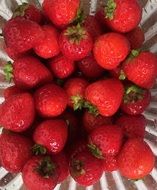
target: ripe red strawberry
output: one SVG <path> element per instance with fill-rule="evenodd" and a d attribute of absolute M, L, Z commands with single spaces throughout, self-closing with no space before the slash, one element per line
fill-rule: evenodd
<path fill-rule="evenodd" d="M 126 60 L 123 64 L 123 70 L 127 78 L 134 83 L 139 86 L 145 88 L 149 89 L 152 88 L 155 82 L 155 80 L 157 76 L 157 56 L 154 54 L 150 52 L 141 52 L 134 50 L 131 53 L 131 57 Z"/>
<path fill-rule="evenodd" d="M 144 32 L 143 31 L 140 27 L 136 27 L 135 29 L 127 33 L 126 32 L 126 37 L 127 37 L 131 45 L 131 49 L 136 49 L 141 48 L 142 45 L 145 40 Z"/>
<path fill-rule="evenodd" d="M 50 68 L 51 70 L 56 77 L 62 79 L 69 77 L 75 70 L 75 63 L 71 60 L 62 55 L 59 55 L 59 56 L 49 61 L 51 62 L 49 62 Z"/>
<path fill-rule="evenodd" d="M 16 88 L 18 87 L 14 85 L 14 86 L 9 87 L 5 89 L 3 94 L 5 99 L 6 99 L 14 95 L 16 95 L 24 92 L 24 91 L 18 88 Z"/>
<path fill-rule="evenodd" d="M 117 67 L 127 56 L 128 55 L 130 50 L 130 46 L 129 42 L 127 38 L 121 34 L 115 33 L 111 32 L 113 33 L 108 33 L 103 35 L 99 37 L 95 43 L 94 48 L 94 56 L 96 60 L 99 65 L 106 69 L 111 70 Z"/>
<path fill-rule="evenodd" d="M 57 165 L 50 156 L 46 156 L 44 157 L 40 156 L 36 156 L 31 159 L 26 163 L 22 172 L 22 175 L 24 183 L 27 189 L 34 190 L 50 190 L 54 189 L 57 184 L 60 173 L 60 171 Z"/>
<path fill-rule="evenodd" d="M 82 109 L 84 102 L 84 100 L 85 90 L 88 85 L 88 82 L 85 80 L 81 78 L 72 78 L 70 79 L 65 83 L 64 88 L 67 93 L 69 98 L 68 103 L 68 105 L 74 109 L 74 110 L 81 109 Z"/>
<path fill-rule="evenodd" d="M 138 115 L 144 112 L 145 110 L 148 106 L 150 102 L 151 98 L 151 94 L 149 90 L 146 90 L 139 87 L 135 85 L 128 85 L 130 86 L 126 87 L 124 96 L 123 101 L 121 105 L 121 109 L 126 113 L 132 115 Z"/>
<path fill-rule="evenodd" d="M 30 140 L 25 137 L 24 137 L 21 135 L 11 133 L 7 134 L 6 133 L 0 135 L 0 161 L 3 167 L 10 172 L 16 173 L 21 172 L 26 162 L 31 158 L 32 154 L 31 149 L 33 144 Z"/>
<path fill-rule="evenodd" d="M 79 62 L 78 61 L 78 66 L 80 70 L 83 74 L 85 77 L 90 78 L 94 78 L 94 79 L 102 76 L 102 75 L 104 71 L 104 69 L 98 65 L 96 61 L 93 56 L 94 55 L 89 55 L 89 56 L 83 59 Z"/>
<path fill-rule="evenodd" d="M 121 118 L 120 116 L 116 122 L 117 125 L 121 127 L 122 127 L 123 131 L 125 136 L 131 138 L 139 137 L 144 138 L 145 132 L 145 128 L 147 123 L 145 117 L 142 115 L 135 116 L 127 115 L 122 115 Z"/>
<path fill-rule="evenodd" d="M 6 129 L 16 132 L 20 132 L 24 131 L 30 127 L 34 119 L 35 114 L 34 103 L 32 96 L 28 93 L 22 93 L 20 94 L 14 95 L 6 99 L 3 103 L 0 110 L 0 126 L 4 127 Z"/>
<path fill-rule="evenodd" d="M 112 172 L 118 170 L 117 158 L 113 156 L 107 156 L 109 157 L 105 157 L 105 159 L 103 161 L 103 170 L 106 172 Z"/>
<path fill-rule="evenodd" d="M 119 126 L 113 125 L 103 125 L 93 130 L 89 135 L 89 146 L 88 144 L 89 149 L 95 157 L 102 159 L 106 158 L 104 157 L 107 156 L 114 156 L 118 154 L 120 150 L 122 144 L 123 136 L 122 130 Z"/>
<path fill-rule="evenodd" d="M 95 111 L 106 117 L 111 116 L 115 114 L 119 108 L 123 97 L 123 93 L 124 91 L 122 83 L 119 80 L 115 79 L 108 79 L 104 80 L 100 80 L 91 84 L 86 88 L 85 95 L 86 100 L 88 101 L 86 107 L 90 109 L 89 110 L 90 112 Z"/>
<path fill-rule="evenodd" d="M 65 121 L 63 120 L 55 119 L 57 120 L 48 120 L 44 121 L 40 124 L 39 125 L 35 130 L 33 137 L 34 141 L 38 144 L 42 145 L 48 149 L 48 151 L 54 154 L 61 152 L 64 147 L 67 140 L 68 132 L 68 127 Z"/>
<path fill-rule="evenodd" d="M 41 27 L 36 23 L 32 21 L 22 18 L 17 17 L 10 20 L 5 24 L 3 31 L 3 33 L 6 45 L 10 48 L 15 50 L 20 53 L 23 52 L 25 52 L 30 49 L 34 47 L 40 40 L 44 38 L 44 33 Z"/>
<path fill-rule="evenodd" d="M 71 158 L 70 163 L 70 173 L 71 175 L 77 183 L 83 186 L 89 186 L 95 184 L 101 177 L 103 173 L 102 163 L 101 160 L 99 160 L 91 155 L 90 152 L 86 151 L 85 151 L 78 153 L 76 156 Z"/>
<path fill-rule="evenodd" d="M 93 42 L 92 38 L 85 28 L 80 26 L 81 25 L 76 25 L 78 26 L 73 26 L 69 27 L 61 33 L 61 35 L 59 41 L 60 47 L 63 54 L 64 55 L 68 58 L 72 60 L 77 61 L 82 59 L 88 55 L 91 51 L 93 46 Z"/>
<path fill-rule="evenodd" d="M 140 23 L 142 16 L 142 8 L 137 0 L 131 0 L 133 1 L 127 0 L 108 0 L 104 11 L 104 17 L 105 21 L 110 28 L 115 31 L 121 32 L 123 33 L 128 32 L 134 29 Z"/>
<path fill-rule="evenodd" d="M 39 41 L 34 48 L 36 54 L 41 57 L 47 59 L 55 56 L 59 54 L 60 50 L 58 42 L 59 34 L 58 32 L 53 26 L 49 25 L 44 25 L 43 27 L 42 25 L 43 32 L 44 30 L 45 38 Z"/>
<path fill-rule="evenodd" d="M 155 157 L 152 152 L 150 148 L 147 144 L 147 143 L 142 140 L 144 139 L 139 138 L 136 138 L 128 140 L 122 149 L 118 157 L 118 166 L 121 174 L 129 179 L 135 179 L 135 180 L 144 178 L 144 177 L 150 173 L 154 166 L 155 162 Z"/>
<path fill-rule="evenodd" d="M 54 84 L 50 84 L 43 86 L 36 91 L 34 96 L 36 109 L 41 116 L 46 117 L 54 117 L 58 116 L 62 114 L 66 108 L 67 107 L 68 99 L 66 92 L 59 86 Z"/>
<path fill-rule="evenodd" d="M 103 125 L 107 125 L 112 124 L 112 118 L 110 117 L 104 117 L 100 115 L 96 116 L 92 114 L 87 111 L 85 111 L 83 117 L 83 125 L 88 133 L 92 132 L 92 131 L 98 127 Z"/>
<path fill-rule="evenodd" d="M 54 24 L 60 27 L 63 27 L 73 22 L 74 20 L 77 16 L 78 11 L 80 6 L 80 0 L 57 0 L 53 1 L 49 0 L 44 0 L 43 7 L 43 9 L 45 13 L 48 17 L 53 23 Z"/>

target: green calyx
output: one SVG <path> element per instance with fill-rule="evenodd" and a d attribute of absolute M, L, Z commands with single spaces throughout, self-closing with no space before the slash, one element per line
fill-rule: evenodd
<path fill-rule="evenodd" d="M 105 14 L 107 19 L 112 20 L 114 16 L 114 12 L 117 6 L 115 1 L 113 0 L 108 0 L 106 5 L 105 8 Z"/>
<path fill-rule="evenodd" d="M 77 15 L 75 19 L 72 24 L 75 25 L 82 24 L 83 23 L 85 18 L 84 11 L 81 9 L 80 8 L 77 12 Z"/>
<path fill-rule="evenodd" d="M 5 75 L 5 78 L 7 82 L 11 82 L 11 81 L 13 77 L 13 67 L 11 62 L 10 61 L 4 66 L 3 70 Z"/>
<path fill-rule="evenodd" d="M 120 73 L 119 80 L 125 80 L 126 78 L 126 76 L 123 70 L 121 70 Z"/>
<path fill-rule="evenodd" d="M 72 163 L 71 167 L 72 166 L 73 175 L 76 176 L 80 176 L 85 174 L 85 170 L 83 169 L 84 165 L 82 161 L 78 160 L 73 160 Z"/>
<path fill-rule="evenodd" d="M 140 54 L 140 50 L 138 49 L 136 50 L 132 50 L 128 58 L 131 59 L 135 58 L 136 57 Z"/>
<path fill-rule="evenodd" d="M 74 111 L 78 110 L 82 110 L 82 109 L 84 106 L 84 99 L 79 95 L 75 95 L 77 96 L 72 96 L 71 99 L 71 103 L 72 101 Z"/>
<path fill-rule="evenodd" d="M 13 18 L 17 17 L 18 16 L 22 16 L 22 18 L 25 14 L 25 11 L 28 9 L 29 5 L 28 3 L 23 3 L 23 4 L 18 6 L 16 10 L 15 10 L 13 14 Z"/>
<path fill-rule="evenodd" d="M 101 151 L 96 145 L 92 144 L 89 144 L 87 145 L 89 150 L 92 154 L 94 156 L 99 159 L 104 159 L 103 155 Z"/>
<path fill-rule="evenodd" d="M 92 105 L 90 102 L 86 101 L 84 103 L 84 108 L 86 108 L 87 109 L 89 113 L 93 114 L 94 116 L 98 116 L 99 115 L 98 108 L 97 110 L 96 106 Z"/>
<path fill-rule="evenodd" d="M 45 155 L 47 152 L 46 148 L 41 145 L 37 144 L 36 144 L 32 147 L 32 151 L 34 155 Z"/>

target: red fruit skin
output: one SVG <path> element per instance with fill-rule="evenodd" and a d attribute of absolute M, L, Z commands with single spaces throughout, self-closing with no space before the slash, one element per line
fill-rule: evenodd
<path fill-rule="evenodd" d="M 32 56 L 24 56 L 14 61 L 13 68 L 13 74 L 14 78 L 13 79 L 16 86 L 23 89 L 29 89 L 37 87 L 44 84 L 52 81 L 53 77 L 50 71 L 36 58 Z"/>
<path fill-rule="evenodd" d="M 103 157 L 108 156 L 114 156 L 118 154 L 120 150 L 122 143 L 123 138 L 123 134 L 122 130 L 119 126 L 113 125 L 103 125 L 99 127 L 98 127 L 89 134 L 89 144 L 91 144 L 96 145 L 96 146 L 102 153 L 102 155 Z"/>
<path fill-rule="evenodd" d="M 129 139 L 124 146 L 121 151 L 119 155 L 117 160 L 120 172 L 123 176 L 128 178 L 129 179 L 135 179 L 135 180 L 144 178 L 144 177 L 150 173 L 154 166 L 155 162 L 155 157 L 149 146 L 148 146 L 146 142 L 142 141 L 144 140 L 140 138 L 136 138 L 132 139 Z"/>
<path fill-rule="evenodd" d="M 121 33 L 125 33 L 130 31 L 137 27 L 141 20 L 142 16 L 142 8 L 137 0 L 131 0 L 133 1 L 127 0 L 114 0 L 114 1 L 116 4 L 116 8 L 113 14 L 113 19 L 109 20 L 111 19 L 106 18 L 105 21 L 108 26 L 113 30 Z M 105 19 L 105 16 L 104 17 Z"/>
<path fill-rule="evenodd" d="M 77 183 L 83 186 L 89 186 L 95 184 L 101 177 L 103 173 L 102 162 L 91 155 L 90 152 L 86 151 L 83 151 L 78 154 L 73 158 L 71 159 L 70 164 L 70 173 L 71 175 Z M 73 161 L 81 161 L 81 162 L 83 166 L 84 173 L 83 174 L 79 174 L 75 173 L 75 171 L 73 167 Z"/>
<path fill-rule="evenodd" d="M 14 95 L 15 95 L 25 92 L 23 90 L 18 88 L 14 85 L 14 86 L 9 87 L 5 89 L 3 94 L 5 99 L 6 99 Z"/>
<path fill-rule="evenodd" d="M 139 27 L 136 28 L 131 31 L 127 33 L 126 32 L 126 37 L 127 37 L 130 43 L 131 47 L 131 49 L 136 49 L 141 48 L 142 45 L 145 40 L 145 38 L 143 30 Z"/>
<path fill-rule="evenodd" d="M 22 177 L 25 185 L 27 189 L 36 190 L 52 190 L 57 185 L 57 181 L 60 174 L 59 169 L 55 169 L 55 171 L 52 176 L 48 177 L 44 177 L 39 174 L 36 170 L 39 166 L 43 158 L 44 157 L 38 156 L 31 158 L 27 163 L 26 163 L 22 172 Z M 54 162 L 53 163 L 56 165 Z"/>
<path fill-rule="evenodd" d="M 57 153 L 61 152 L 64 147 L 67 140 L 68 132 L 68 127 L 65 121 L 63 120 L 55 119 L 57 120 L 47 120 L 41 123 L 35 130 L 34 135 L 33 133 L 33 138 L 35 142 L 35 143 L 40 144 L 47 148 L 49 152 L 53 154 L 57 154 Z"/>
<path fill-rule="evenodd" d="M 107 80 L 102 80 L 95 82 L 91 84 L 86 88 L 85 95 L 86 100 L 90 102 L 92 104 L 97 108 L 99 113 L 103 116 L 109 117 L 115 114 L 119 108 L 122 101 L 124 90 L 122 83 L 119 80 L 115 79 L 105 79 Z"/>
<path fill-rule="evenodd" d="M 100 115 L 96 116 L 95 116 L 87 111 L 85 111 L 83 117 L 83 125 L 87 132 L 89 133 L 91 132 L 98 127 L 104 125 L 108 125 L 112 124 L 112 118 L 110 117 L 104 117 Z"/>
<path fill-rule="evenodd" d="M 111 32 L 113 33 L 108 33 L 103 35 L 98 38 L 94 45 L 94 51 L 93 49 L 94 55 L 94 56 L 98 64 L 105 69 L 110 70 L 114 69 L 126 58 L 129 53 L 130 49 L 130 45 L 129 42 L 126 37 L 121 34 L 115 33 Z"/>
<path fill-rule="evenodd" d="M 127 115 L 122 115 L 121 118 L 120 116 L 116 122 L 116 124 L 122 128 L 125 136 L 129 138 L 135 138 L 139 137 L 144 138 L 146 125 L 147 125 L 147 122 L 144 116 L 142 115 L 135 116 Z"/>
<path fill-rule="evenodd" d="M 123 64 L 123 70 L 128 79 L 139 86 L 144 88 L 148 89 L 152 88 L 155 82 L 155 81 L 157 74 L 157 56 L 154 54 L 150 52 L 141 52 L 138 56 L 132 59 L 130 59 L 126 60 Z"/>
<path fill-rule="evenodd" d="M 3 128 L 16 132 L 20 132 L 24 131 L 30 127 L 33 122 L 35 116 L 34 101 L 32 97 L 29 93 L 23 93 L 15 95 L 14 95 L 6 99 L 4 103 L 2 105 L 0 111 L 0 126 L 3 126 Z"/>
<path fill-rule="evenodd" d="M 44 33 L 41 27 L 36 23 L 32 21 L 22 18 L 17 17 L 10 20 L 5 24 L 3 31 L 3 35 L 5 40 L 6 46 L 14 50 L 14 49 L 19 53 L 25 52 L 29 50 L 35 46 L 40 40 L 44 38 Z"/>
<path fill-rule="evenodd" d="M 117 158 L 113 156 L 107 156 L 109 157 L 105 157 L 105 159 L 103 161 L 103 170 L 106 172 L 112 172 L 118 170 Z"/>
<path fill-rule="evenodd" d="M 71 60 L 62 55 L 59 55 L 59 56 L 49 61 L 49 65 L 51 70 L 56 77 L 62 79 L 69 77 L 75 70 L 75 63 Z"/>
<path fill-rule="evenodd" d="M 58 32 L 53 26 L 49 25 L 44 25 L 43 27 L 42 25 L 43 32 L 44 30 L 45 38 L 38 43 L 37 44 L 34 48 L 36 54 L 41 57 L 45 59 L 51 58 L 58 55 L 60 51 L 59 45 L 58 42 L 59 34 Z"/>
<path fill-rule="evenodd" d="M 43 86 L 36 91 L 34 95 L 35 103 L 35 105 L 36 109 L 41 116 L 46 117 L 55 117 L 60 115 L 63 113 L 67 106 L 68 101 L 68 97 L 66 93 L 60 86 L 53 84 L 50 84 Z"/>
<path fill-rule="evenodd" d="M 1 134 L 0 137 L 0 161 L 3 167 L 10 172 L 15 173 L 21 172 L 26 162 L 31 158 L 32 154 L 31 149 L 33 144 L 30 139 L 27 138 L 22 136 L 22 135 L 15 134 L 9 133 L 11 134 Z"/>
<path fill-rule="evenodd" d="M 92 78 L 96 79 L 95 78 L 101 77 L 104 71 L 104 69 L 98 65 L 96 61 L 92 55 L 90 55 L 86 57 L 79 62 L 78 61 L 78 66 L 80 70 L 83 74 L 85 77 L 89 78 L 93 79 Z"/>
<path fill-rule="evenodd" d="M 75 19 L 77 15 L 77 11 L 79 10 L 80 2 L 80 0 L 58 0 L 52 1 L 48 0 L 44 0 L 43 7 L 44 12 L 53 23 L 54 24 L 57 26 L 62 28 L 63 27 L 69 24 Z"/>
<path fill-rule="evenodd" d="M 146 90 L 145 91 L 143 97 L 143 99 L 139 100 L 135 101 L 137 102 L 124 103 L 124 100 L 121 105 L 121 110 L 127 114 L 132 115 L 138 115 L 143 113 L 149 105 L 151 100 L 151 95 L 150 91 Z"/>
<path fill-rule="evenodd" d="M 93 47 L 93 42 L 92 38 L 89 33 L 88 33 L 86 29 L 85 28 L 86 34 L 84 35 L 86 35 L 85 39 L 82 39 L 79 43 L 75 43 L 74 41 L 74 43 L 70 42 L 69 38 L 65 35 L 66 31 L 66 30 L 63 31 L 60 36 L 59 41 L 60 46 L 62 54 L 66 57 L 74 61 L 78 61 L 86 57 L 91 51 Z"/>

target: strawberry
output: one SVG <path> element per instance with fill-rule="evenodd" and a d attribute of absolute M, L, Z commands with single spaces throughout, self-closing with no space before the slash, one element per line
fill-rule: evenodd
<path fill-rule="evenodd" d="M 32 154 L 31 152 L 32 144 L 31 140 L 30 140 L 25 137 L 24 137 L 21 135 L 11 133 L 5 134 L 4 133 L 0 135 L 0 161 L 3 167 L 10 172 L 16 173 L 21 172 L 26 162 L 31 158 Z"/>
<path fill-rule="evenodd" d="M 60 173 L 59 169 L 57 165 L 50 156 L 36 156 L 38 157 L 34 157 L 31 159 L 26 163 L 22 172 L 22 175 L 24 183 L 27 189 L 34 190 L 50 190 L 54 189 L 57 184 Z"/>
<path fill-rule="evenodd" d="M 30 127 L 34 119 L 35 114 L 34 103 L 32 96 L 28 93 L 22 93 L 20 94 L 14 95 L 6 99 L 1 106 L 0 113 L 0 126 L 4 127 L 6 129 L 16 132 L 20 132 L 24 131 Z"/>
<path fill-rule="evenodd" d="M 24 92 L 24 91 L 18 88 L 14 85 L 14 86 L 9 87 L 5 89 L 3 94 L 5 99 L 6 99 L 14 95 L 16 95 Z"/>
<path fill-rule="evenodd" d="M 70 173 L 71 175 L 77 183 L 83 186 L 89 186 L 95 184 L 101 177 L 103 173 L 102 164 L 102 162 L 96 158 L 91 155 L 90 152 L 86 151 L 79 152 L 76 156 L 71 158 L 70 163 Z"/>
<path fill-rule="evenodd" d="M 118 166 L 121 174 L 129 179 L 135 179 L 135 180 L 143 178 L 150 173 L 154 166 L 155 162 L 155 157 L 152 152 L 150 148 L 147 144 L 147 143 L 142 140 L 144 139 L 138 138 L 134 138 L 128 140 L 122 149 L 119 155 L 118 156 Z"/>
<path fill-rule="evenodd" d="M 123 64 L 123 68 L 122 68 L 125 75 L 128 79 L 137 85 L 143 88 L 147 88 L 148 89 L 152 88 L 155 83 L 155 80 L 157 76 L 157 56 L 154 54 L 150 52 L 140 52 L 136 50 L 133 50 L 131 53 L 130 58 L 127 59 Z"/>
<path fill-rule="evenodd" d="M 80 70 L 83 74 L 85 77 L 89 78 L 93 79 L 92 78 L 96 79 L 95 78 L 101 77 L 104 71 L 104 69 L 98 65 L 96 61 L 93 56 L 94 55 L 90 55 L 86 57 L 85 58 L 78 62 L 78 66 Z"/>
<path fill-rule="evenodd" d="M 10 20 L 6 23 L 3 30 L 3 34 L 7 47 L 8 47 L 14 50 L 19 53 L 24 52 L 25 52 L 28 50 L 33 48 L 40 40 L 44 38 L 44 33 L 41 27 L 36 23 L 32 21 L 22 18 L 17 17 Z"/>
<path fill-rule="evenodd" d="M 54 24 L 57 26 L 62 28 L 63 27 L 73 22 L 74 20 L 77 16 L 78 11 L 80 6 L 80 0 L 48 0 L 44 0 L 43 4 L 43 8 L 44 12 L 53 23 Z"/>
<path fill-rule="evenodd" d="M 114 156 L 109 156 L 105 157 L 105 159 L 103 161 L 103 170 L 106 172 L 112 172 L 118 170 L 117 158 Z"/>
<path fill-rule="evenodd" d="M 146 90 L 139 87 L 135 85 L 129 85 L 128 87 L 127 85 L 125 92 L 122 104 L 121 103 L 121 108 L 123 111 L 124 112 L 131 115 L 138 115 L 144 112 L 145 110 L 148 106 L 150 102 L 151 98 L 151 94 L 149 90 Z"/>
<path fill-rule="evenodd" d="M 107 116 L 105 117 L 111 116 L 115 114 L 119 108 L 122 101 L 123 95 L 123 86 L 121 82 L 119 80 L 115 79 L 108 79 L 104 80 L 100 80 L 89 85 L 86 89 L 85 93 L 85 97 L 87 101 L 85 107 L 87 107 L 91 113 L 94 112 L 101 114 L 103 116 Z"/>
<path fill-rule="evenodd" d="M 144 32 L 143 31 L 140 27 L 137 27 L 131 31 L 127 33 L 126 32 L 126 37 L 127 37 L 131 45 L 131 49 L 136 49 L 141 48 L 142 45 L 145 40 Z"/>
<path fill-rule="evenodd" d="M 122 115 L 121 118 L 120 116 L 116 122 L 117 125 L 121 127 L 122 127 L 124 134 L 126 137 L 133 138 L 139 137 L 144 138 L 145 132 L 145 128 L 147 123 L 145 117 L 142 115 L 133 116 L 129 115 Z"/>
<path fill-rule="evenodd" d="M 73 26 L 69 27 L 62 32 L 60 36 L 59 42 L 61 50 L 63 54 L 64 55 L 68 58 L 72 60 L 77 61 L 82 59 L 88 55 L 91 51 L 93 46 L 93 42 L 92 38 L 88 32 L 84 27 L 82 27 L 78 24 L 77 26 Z"/>
<path fill-rule="evenodd" d="M 53 26 L 49 25 L 44 25 L 43 27 L 42 25 L 43 32 L 44 30 L 45 37 L 44 39 L 39 41 L 34 48 L 36 54 L 41 57 L 47 59 L 55 56 L 59 54 L 60 50 L 58 42 L 59 34 L 58 32 Z"/>
<path fill-rule="evenodd" d="M 104 68 L 105 69 L 110 70 L 114 69 L 126 58 L 129 53 L 130 50 L 130 46 L 129 42 L 127 38 L 121 34 L 115 33 L 111 32 L 113 33 L 108 33 L 103 35 L 98 38 L 94 45 L 94 56 L 98 64 Z"/>
<path fill-rule="evenodd" d="M 48 120 L 44 121 L 40 124 L 39 125 L 35 130 L 34 135 L 33 133 L 33 138 L 35 142 L 36 143 L 41 145 L 47 148 L 48 151 L 54 154 L 56 154 L 62 151 L 67 140 L 68 131 L 68 127 L 65 121 L 63 120 L 55 119 L 57 120 Z"/>
<path fill-rule="evenodd" d="M 110 117 L 104 117 L 100 115 L 96 116 L 92 114 L 87 111 L 85 111 L 83 117 L 83 125 L 88 133 L 92 132 L 92 131 L 98 127 L 103 125 L 107 125 L 112 124 L 112 118 Z"/>
<path fill-rule="evenodd" d="M 114 156 L 118 154 L 120 150 L 122 144 L 123 136 L 122 129 L 119 127 L 115 125 L 103 125 L 98 127 L 89 134 L 89 146 L 88 144 L 89 149 L 94 156 L 100 159 L 104 159 L 106 155 L 107 156 Z"/>
<path fill-rule="evenodd" d="M 142 8 L 137 0 L 131 0 L 133 1 L 127 0 L 107 0 L 107 2 L 104 11 L 104 18 L 107 25 L 113 30 L 118 32 L 125 33 L 130 31 L 137 27 L 141 20 L 142 16 Z"/>
<path fill-rule="evenodd" d="M 49 65 L 51 70 L 56 77 L 62 79 L 69 77 L 75 70 L 75 63 L 71 60 L 62 55 L 59 55 L 59 56 L 49 61 Z"/>
<path fill-rule="evenodd" d="M 74 109 L 74 110 L 81 109 L 82 109 L 84 103 L 83 98 L 84 100 L 85 90 L 88 84 L 88 82 L 82 78 L 71 78 L 65 83 L 64 88 L 68 95 L 69 100 L 68 101 L 68 105 Z"/>
<path fill-rule="evenodd" d="M 53 84 L 50 84 L 43 86 L 36 91 L 34 97 L 35 101 L 35 105 L 36 109 L 41 116 L 46 117 L 55 117 L 60 115 L 63 113 L 67 106 L 68 101 L 68 97 L 66 93 L 60 86 Z"/>

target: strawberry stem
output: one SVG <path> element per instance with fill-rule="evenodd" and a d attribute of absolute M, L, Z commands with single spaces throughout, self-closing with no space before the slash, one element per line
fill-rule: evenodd
<path fill-rule="evenodd" d="M 29 6 L 29 4 L 27 3 L 23 3 L 23 4 L 18 6 L 16 10 L 15 10 L 13 14 L 13 18 L 18 17 L 16 16 L 20 16 L 23 17 L 25 14 L 25 12 Z"/>
<path fill-rule="evenodd" d="M 114 16 L 114 12 L 116 8 L 116 4 L 114 0 L 108 0 L 106 5 L 105 8 L 105 12 L 106 18 L 109 18 L 107 19 L 112 20 Z"/>
<path fill-rule="evenodd" d="M 76 176 L 84 175 L 85 174 L 85 170 L 83 169 L 84 165 L 82 161 L 78 160 L 73 160 L 72 163 L 73 174 Z"/>
<path fill-rule="evenodd" d="M 90 102 L 86 101 L 84 103 L 84 108 L 86 108 L 87 109 L 89 113 L 93 114 L 94 116 L 98 116 L 99 115 L 98 108 L 97 110 L 96 106 L 92 105 Z"/>
<path fill-rule="evenodd" d="M 104 159 L 103 155 L 101 151 L 96 145 L 92 144 L 89 144 L 87 145 L 89 150 L 92 154 L 94 156 L 99 159 Z"/>
<path fill-rule="evenodd" d="M 46 148 L 44 146 L 37 144 L 36 144 L 32 147 L 32 151 L 34 155 L 45 155 L 47 152 Z"/>
<path fill-rule="evenodd" d="M 84 99 L 79 95 L 75 95 L 77 96 L 72 96 L 71 99 L 71 101 L 73 105 L 74 111 L 78 110 L 82 110 L 82 109 L 84 105 Z"/>
<path fill-rule="evenodd" d="M 7 82 L 11 82 L 11 81 L 13 77 L 12 71 L 13 73 L 13 67 L 11 62 L 10 61 L 4 66 L 3 70 L 5 75 L 5 78 Z"/>
<path fill-rule="evenodd" d="M 74 25 L 81 24 L 83 23 L 85 18 L 84 11 L 81 9 L 80 8 L 77 12 L 77 15 L 75 19 L 72 24 Z"/>
<path fill-rule="evenodd" d="M 121 70 L 120 73 L 119 80 L 125 80 L 126 78 L 126 76 L 123 70 Z"/>

